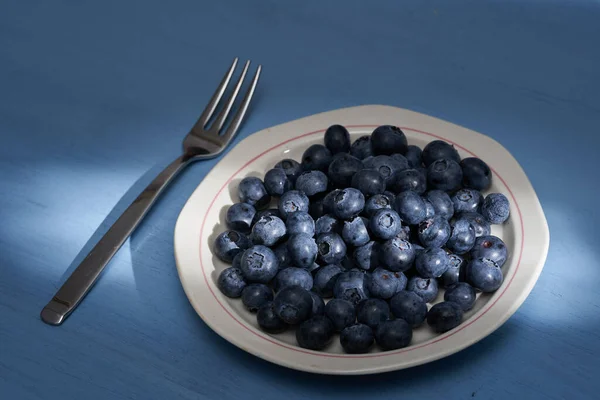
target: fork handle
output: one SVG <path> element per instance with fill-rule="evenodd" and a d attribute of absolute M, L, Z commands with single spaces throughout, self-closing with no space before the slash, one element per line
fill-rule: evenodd
<path fill-rule="evenodd" d="M 79 304 L 91 288 L 105 267 L 141 221 L 162 192 L 187 163 L 186 158 L 181 156 L 168 165 L 143 191 L 115 222 L 61 287 L 52 299 L 44 308 L 41 313 L 41 319 L 45 322 L 52 325 L 60 325 L 65 319 Z"/>

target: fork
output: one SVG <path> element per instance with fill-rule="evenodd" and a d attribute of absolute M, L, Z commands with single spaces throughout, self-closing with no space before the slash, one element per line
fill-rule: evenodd
<path fill-rule="evenodd" d="M 258 66 L 247 91 L 237 111 L 228 124 L 226 123 L 249 68 L 251 61 L 246 61 L 240 76 L 231 93 L 212 122 L 210 122 L 227 88 L 238 63 L 236 57 L 209 102 L 196 123 L 184 138 L 182 155 L 168 165 L 144 190 L 122 214 L 68 278 L 48 304 L 42 310 L 40 316 L 43 321 L 52 325 L 60 325 L 74 310 L 92 287 L 105 267 L 142 220 L 159 196 L 179 172 L 191 162 L 217 157 L 225 150 L 236 134 L 244 118 L 258 82 L 262 67 Z"/>

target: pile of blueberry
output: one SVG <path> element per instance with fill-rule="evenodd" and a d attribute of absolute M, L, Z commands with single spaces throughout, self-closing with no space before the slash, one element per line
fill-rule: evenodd
<path fill-rule="evenodd" d="M 216 238 L 213 251 L 222 260 L 233 265 L 220 272 L 217 285 L 225 296 L 240 299 L 247 309 L 256 313 L 258 325 L 268 333 L 280 333 L 293 326 L 299 346 L 315 350 L 325 349 L 338 331 L 342 348 L 349 353 L 368 353 L 375 341 L 382 350 L 390 350 L 409 346 L 413 329 L 426 321 L 433 330 L 440 333 L 453 329 L 462 322 L 463 314 L 474 306 L 477 292 L 493 292 L 501 286 L 503 279 L 502 267 L 508 256 L 507 248 L 501 239 L 490 234 L 490 225 L 504 223 L 509 216 L 509 200 L 501 193 L 481 194 L 491 186 L 492 175 L 487 163 L 477 158 L 461 159 L 453 146 L 441 140 L 432 141 L 423 148 L 408 144 L 405 134 L 398 127 L 385 125 L 351 143 L 347 128 L 336 124 L 325 131 L 324 145 L 314 144 L 304 151 L 301 164 L 291 158 L 280 161 L 261 178 L 245 177 L 238 186 L 239 201 L 228 209 L 226 222 L 229 229 Z M 427 304 L 437 298 L 439 286 L 445 289 L 444 300 L 428 308 Z M 268 208 L 273 198 L 278 199 L 277 208 Z"/>

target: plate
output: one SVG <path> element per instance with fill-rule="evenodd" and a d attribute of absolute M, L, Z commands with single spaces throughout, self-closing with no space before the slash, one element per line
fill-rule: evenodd
<path fill-rule="evenodd" d="M 394 107 L 374 105 L 347 108 L 315 115 L 263 130 L 246 138 L 221 159 L 193 193 L 181 212 L 175 227 L 174 246 L 178 273 L 186 295 L 199 316 L 217 333 L 236 346 L 265 360 L 291 368 L 315 373 L 334 374 L 360 374 L 377 373 L 405 368 L 429 362 L 452 354 L 473 344 L 490 334 L 509 318 L 524 301 L 541 273 L 548 251 L 549 233 L 545 216 L 535 192 L 520 165 L 500 144 L 488 137 L 462 127 L 422 114 Z M 213 256 L 211 249 L 214 238 L 225 229 L 224 220 L 227 207 L 237 201 L 236 187 L 242 178 L 249 175 L 261 177 L 282 158 L 300 159 L 304 150 L 311 144 L 322 143 L 325 129 L 334 123 L 347 126 L 353 139 L 372 132 L 375 127 L 385 124 L 400 126 L 411 144 L 422 146 L 437 138 L 454 144 L 462 157 L 476 156 L 486 161 L 493 171 L 493 184 L 490 191 L 504 193 L 511 202 L 511 215 L 506 224 L 493 226 L 492 233 L 502 238 L 511 252 L 503 270 L 505 278 L 501 288 L 491 295 L 481 295 L 460 326 L 442 335 L 434 334 L 426 324 L 414 331 L 412 345 L 403 349 L 386 352 L 374 349 L 372 353 L 357 355 L 344 355 L 337 339 L 325 352 L 316 352 L 296 347 L 293 331 L 278 335 L 269 335 L 258 328 L 254 315 L 244 309 L 239 299 L 230 299 L 221 294 L 216 285 L 219 272 L 228 266 Z M 442 299 L 441 293 L 434 303 Z"/>

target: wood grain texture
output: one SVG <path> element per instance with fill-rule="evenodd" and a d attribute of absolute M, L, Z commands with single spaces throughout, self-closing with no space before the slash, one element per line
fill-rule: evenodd
<path fill-rule="evenodd" d="M 595 399 L 600 391 L 600 301 L 597 232 L 600 216 L 596 210 L 600 113 L 600 5 L 593 1 L 497 2 L 467 1 L 315 1 L 293 2 L 228 0 L 163 2 L 150 0 L 89 2 L 54 1 L 4 2 L 0 14 L 0 396 L 7 399 L 309 399 L 433 399 Z M 547 264 L 534 290 L 518 312 L 493 335 L 454 356 L 413 369 L 363 378 L 314 376 L 268 364 L 228 344 L 204 325 L 186 300 L 174 266 L 172 237 L 175 220 L 185 201 L 216 161 L 195 164 L 181 175 L 113 261 L 85 301 L 61 328 L 46 326 L 38 317 L 41 308 L 100 236 L 157 171 L 179 153 L 181 138 L 197 117 L 233 55 L 261 62 L 265 68 L 254 106 L 240 136 L 299 117 L 351 105 L 378 103 L 398 106 L 433 115 L 490 135 L 511 151 L 523 166 L 539 195 L 550 226 L 551 243 Z"/>

